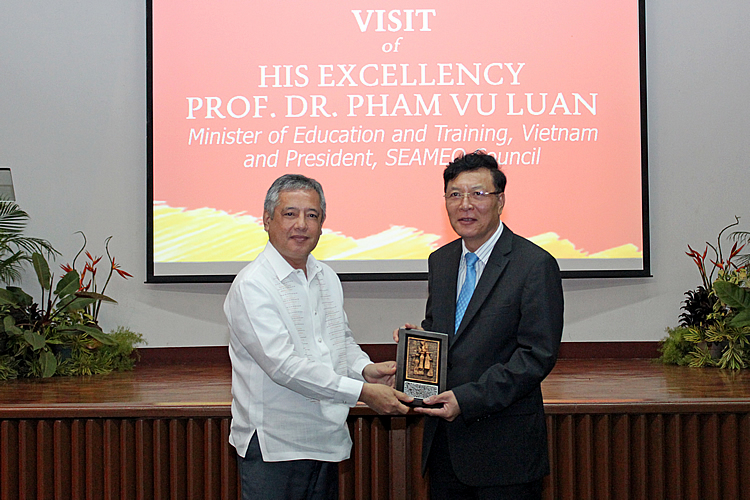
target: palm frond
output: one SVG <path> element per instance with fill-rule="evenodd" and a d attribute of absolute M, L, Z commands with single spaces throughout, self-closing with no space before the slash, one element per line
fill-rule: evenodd
<path fill-rule="evenodd" d="M 49 257 L 59 253 L 53 247 L 49 241 L 39 238 L 30 237 L 23 234 L 30 216 L 14 202 L 0 199 L 0 282 L 11 283 L 21 279 L 21 270 L 23 265 L 30 260 L 30 255 L 34 253 L 45 254 Z"/>
<path fill-rule="evenodd" d="M 15 203 L 10 201 L 0 200 L 0 233 L 11 235 L 21 235 L 29 219 L 29 215 Z"/>
<path fill-rule="evenodd" d="M 738 243 L 746 245 L 750 244 L 750 231 L 737 231 L 730 234 L 731 239 Z M 745 266 L 750 265 L 750 252 L 741 254 L 737 257 L 739 266 Z"/>
<path fill-rule="evenodd" d="M 19 251 L 6 258 L 0 258 L 0 281 L 7 283 L 18 281 L 21 279 L 20 267 L 22 263 L 29 261 L 29 257 L 22 252 Z"/>
<path fill-rule="evenodd" d="M 46 240 L 32 237 L 18 236 L 19 237 L 7 238 L 4 243 L 13 245 L 29 254 L 36 252 L 41 253 L 46 253 L 48 256 L 54 254 L 59 255 L 59 252 L 53 248 L 51 244 Z"/>

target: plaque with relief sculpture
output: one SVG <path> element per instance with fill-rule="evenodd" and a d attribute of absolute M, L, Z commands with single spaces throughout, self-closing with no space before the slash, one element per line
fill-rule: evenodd
<path fill-rule="evenodd" d="M 446 388 L 448 343 L 448 334 L 410 329 L 400 329 L 397 357 L 396 389 L 415 398 L 410 406 L 425 406 L 422 401 L 428 397 L 444 392 Z"/>

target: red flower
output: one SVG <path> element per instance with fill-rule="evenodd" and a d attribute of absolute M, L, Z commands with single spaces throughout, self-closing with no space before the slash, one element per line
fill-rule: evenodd
<path fill-rule="evenodd" d="M 87 250 L 86 253 L 86 254 L 90 261 L 92 266 L 96 266 L 102 258 L 101 256 L 96 258 L 91 255 Z"/>
<path fill-rule="evenodd" d="M 744 244 L 738 248 L 737 249 L 737 244 L 736 242 L 733 246 L 729 257 L 728 260 L 731 261 L 742 251 L 745 246 L 745 244 Z"/>
<path fill-rule="evenodd" d="M 129 273 L 119 268 L 114 270 L 121 276 L 126 279 L 129 277 L 131 277 L 133 276 Z"/>
<path fill-rule="evenodd" d="M 87 270 L 90 271 L 94 276 L 96 273 L 96 271 L 95 262 L 92 266 L 92 263 L 89 263 L 87 262 L 84 268 L 84 275 Z"/>
<path fill-rule="evenodd" d="M 88 291 L 91 285 L 91 282 L 84 286 L 84 283 L 86 275 L 88 268 L 88 263 L 87 265 L 83 270 L 80 277 L 79 284 L 79 290 L 82 291 Z"/>
<path fill-rule="evenodd" d="M 121 269 L 119 264 L 116 263 L 114 257 L 112 260 L 112 269 L 117 272 L 120 276 L 126 279 L 133 276 L 131 274 Z"/>

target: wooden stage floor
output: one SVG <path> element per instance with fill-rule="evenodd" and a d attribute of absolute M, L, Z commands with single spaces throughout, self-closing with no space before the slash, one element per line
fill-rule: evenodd
<path fill-rule="evenodd" d="M 231 369 L 228 363 L 177 364 L 159 364 L 150 362 L 139 365 L 131 372 L 88 377 L 59 377 L 48 379 L 23 379 L 0 382 L 0 417 L 5 418 L 38 418 L 53 415 L 64 418 L 111 416 L 116 417 L 203 416 L 229 416 L 231 397 Z M 547 413 L 682 413 L 708 411 L 736 411 L 750 408 L 750 371 L 735 372 L 715 369 L 697 369 L 662 365 L 652 359 L 561 359 L 542 386 Z M 351 410 L 356 413 L 369 411 L 365 406 Z"/>

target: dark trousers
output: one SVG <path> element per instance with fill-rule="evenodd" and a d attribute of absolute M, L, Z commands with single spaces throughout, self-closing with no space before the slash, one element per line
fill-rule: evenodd
<path fill-rule="evenodd" d="M 298 460 L 278 462 L 264 462 L 261 454 L 257 433 L 252 438 L 244 458 L 238 455 L 238 464 L 241 483 L 242 500 L 338 500 L 338 463 L 312 460 Z"/>
<path fill-rule="evenodd" d="M 440 422 L 432 442 L 430 454 L 428 460 L 430 483 L 430 500 L 542 500 L 542 480 L 534 481 L 530 483 L 496 486 L 481 487 L 469 486 L 458 479 L 454 473 L 444 423 Z M 515 464 L 508 464 L 512 468 Z"/>

